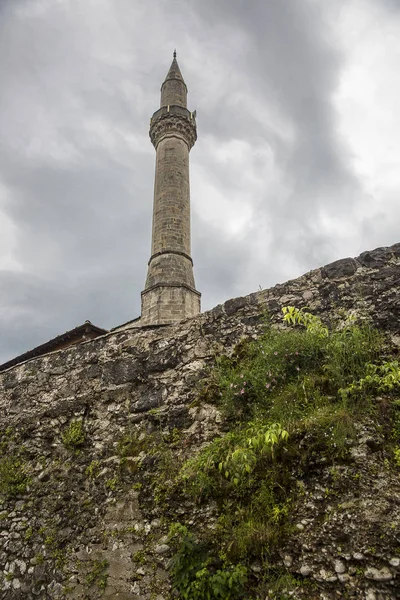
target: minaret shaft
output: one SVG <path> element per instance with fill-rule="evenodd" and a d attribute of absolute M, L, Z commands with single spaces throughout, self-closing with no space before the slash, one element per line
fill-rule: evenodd
<path fill-rule="evenodd" d="M 175 58 L 161 89 L 161 107 L 151 118 L 150 136 L 156 151 L 156 161 L 154 195 L 151 256 L 149 263 L 145 289 L 142 293 L 142 324 L 164 324 L 176 322 L 200 313 L 200 294 L 196 291 L 193 272 L 193 263 L 191 258 L 190 217 L 189 152 L 197 137 L 195 118 L 186 108 L 186 99 L 187 89 Z"/>
<path fill-rule="evenodd" d="M 156 151 L 156 165 L 154 199 L 152 244 L 152 254 L 165 250 L 182 251 L 189 255 L 191 251 L 190 244 L 190 199 L 189 176 L 189 150 L 186 142 L 176 137 L 166 137 L 159 144 Z"/>

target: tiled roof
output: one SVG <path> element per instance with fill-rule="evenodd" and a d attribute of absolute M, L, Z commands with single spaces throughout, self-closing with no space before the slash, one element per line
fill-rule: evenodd
<path fill-rule="evenodd" d="M 87 320 L 85 323 L 54 338 L 43 344 L 0 365 L 0 371 L 4 370 L 33 358 L 46 354 L 59 348 L 59 346 L 69 342 L 73 343 L 74 339 L 82 337 L 88 334 L 91 334 L 91 338 L 97 337 L 109 332 L 102 328 L 97 327 Z"/>

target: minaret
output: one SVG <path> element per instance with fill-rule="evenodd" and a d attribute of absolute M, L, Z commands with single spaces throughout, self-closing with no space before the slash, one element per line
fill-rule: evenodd
<path fill-rule="evenodd" d="M 191 254 L 190 217 L 189 153 L 197 138 L 195 115 L 187 109 L 187 88 L 178 65 L 174 51 L 172 64 L 161 87 L 161 98 L 160 109 L 153 114 L 150 124 L 150 137 L 156 151 L 156 161 L 154 195 L 151 256 L 149 262 L 146 282 L 142 297 L 141 325 L 163 324 L 172 323 L 194 316 L 200 312 L 200 294 L 195 288 Z"/>

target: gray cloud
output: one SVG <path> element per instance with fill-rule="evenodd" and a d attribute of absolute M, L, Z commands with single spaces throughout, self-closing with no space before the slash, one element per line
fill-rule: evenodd
<path fill-rule="evenodd" d="M 247 87 L 249 95 L 264 109 L 262 113 L 246 114 L 246 108 L 229 107 L 228 97 L 221 109 L 223 116 L 212 114 L 207 118 L 210 133 L 217 128 L 222 119 L 224 129 L 233 136 L 242 136 L 252 141 L 256 135 L 273 149 L 275 161 L 284 174 L 287 193 L 277 198 L 268 190 L 269 182 L 265 180 L 265 189 L 257 204 L 257 226 L 263 221 L 270 221 L 273 234 L 270 243 L 270 250 L 292 261 L 294 255 L 300 264 L 314 266 L 331 258 L 334 242 L 319 235 L 320 217 L 330 213 L 347 212 L 347 218 L 363 196 L 362 189 L 350 166 L 349 153 L 337 134 L 337 121 L 332 96 L 337 86 L 343 59 L 342 51 L 333 45 L 333 36 L 320 5 L 315 3 L 297 3 L 292 1 L 251 3 L 251 9 L 248 3 L 227 0 L 219 3 L 202 2 L 198 9 L 205 24 L 223 20 L 244 36 L 246 40 L 245 51 L 240 51 L 232 57 L 242 76 L 241 84 Z M 292 132 L 286 139 L 267 125 L 278 114 L 281 122 Z M 208 171 L 224 180 L 224 185 L 234 185 L 234 178 L 229 179 L 220 167 L 208 164 Z M 235 127 L 240 113 L 239 128 Z M 240 127 L 245 123 L 244 132 Z"/>
<path fill-rule="evenodd" d="M 400 6 L 397 0 L 369 0 L 372 4 L 377 6 L 380 8 L 384 8 L 390 11 L 390 13 L 400 13 Z"/>

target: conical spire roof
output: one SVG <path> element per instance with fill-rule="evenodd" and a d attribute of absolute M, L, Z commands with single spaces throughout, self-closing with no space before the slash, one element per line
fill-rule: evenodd
<path fill-rule="evenodd" d="M 188 91 L 177 61 L 176 58 L 176 51 L 174 51 L 172 63 L 165 79 L 161 87 L 161 98 L 160 105 L 161 107 L 165 106 L 176 105 L 186 108 L 187 106 L 187 95 Z"/>
<path fill-rule="evenodd" d="M 171 64 L 170 68 L 164 81 L 164 83 L 169 80 L 173 79 L 177 79 L 181 81 L 186 85 L 179 67 L 176 57 L 176 51 L 174 51 L 173 56 L 173 60 Z"/>

